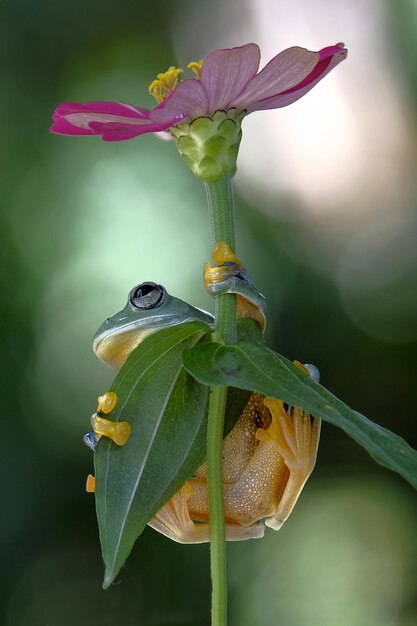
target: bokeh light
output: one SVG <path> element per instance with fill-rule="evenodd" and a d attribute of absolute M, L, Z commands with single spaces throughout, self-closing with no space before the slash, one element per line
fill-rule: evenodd
<path fill-rule="evenodd" d="M 233 624 L 256 626 L 263 624 L 330 626 L 337 624 L 345 626 L 389 626 L 404 622 L 412 606 L 416 571 L 416 549 L 414 540 L 417 529 L 416 510 L 409 507 L 401 492 L 391 482 L 382 483 L 366 477 L 354 480 L 328 477 L 306 493 L 291 520 L 282 530 L 279 539 L 272 533 L 268 533 L 261 545 L 251 545 L 248 550 L 231 549 L 233 566 L 232 574 Z"/>

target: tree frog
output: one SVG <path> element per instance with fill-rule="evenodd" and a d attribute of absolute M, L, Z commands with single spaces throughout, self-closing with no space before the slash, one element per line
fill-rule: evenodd
<path fill-rule="evenodd" d="M 229 541 L 263 537 L 265 527 L 262 521 L 277 531 L 289 516 L 315 464 L 321 422 L 297 407 L 288 407 L 280 401 L 253 392 L 230 434 L 226 436 L 223 446 L 223 479 L 226 537 Z M 104 322 L 94 337 L 93 346 L 98 358 L 117 369 L 121 367 L 132 350 L 149 334 L 165 327 L 196 320 L 214 324 L 213 316 L 168 294 L 163 286 L 147 281 L 131 290 L 126 307 Z M 206 464 L 202 464 L 196 473 L 150 521 L 149 525 L 171 539 L 181 543 L 200 543 L 209 541 L 209 519 Z M 265 302 L 254 286 L 242 265 L 225 243 L 213 250 L 213 257 L 218 267 L 205 266 L 205 284 L 208 291 L 214 295 L 234 292 L 238 297 L 237 316 L 255 318 L 263 330 L 265 326 Z M 316 367 L 295 363 L 306 374 L 317 380 L 318 372 Z"/>

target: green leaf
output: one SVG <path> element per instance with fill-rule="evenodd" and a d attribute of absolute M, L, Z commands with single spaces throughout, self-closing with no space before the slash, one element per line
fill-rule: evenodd
<path fill-rule="evenodd" d="M 297 406 L 341 428 L 360 445 L 364 447 L 377 462 L 398 473 L 417 489 L 417 452 L 400 437 L 372 422 L 359 413 L 351 409 L 327 390 L 297 369 L 290 361 L 260 344 L 243 341 L 231 346 L 215 343 L 207 343 L 184 352 L 184 365 L 188 372 L 200 382 L 207 385 L 229 385 L 258 392 L 281 400 L 291 405 Z"/>
<path fill-rule="evenodd" d="M 185 371 L 182 362 L 182 351 L 196 344 L 211 329 L 203 322 L 191 322 L 159 331 L 146 338 L 131 354 L 119 372 L 111 388 L 119 396 L 116 406 L 109 416 L 112 421 L 128 421 L 133 429 L 128 442 L 120 448 L 107 437 L 101 437 L 95 452 L 96 504 L 103 558 L 106 566 L 104 588 L 110 585 L 128 556 L 135 541 L 153 516 L 196 470 L 205 458 L 208 388 L 200 384 Z"/>
<path fill-rule="evenodd" d="M 249 400 L 251 393 L 250 391 L 232 387 L 229 387 L 228 389 L 225 413 L 224 430 L 224 437 L 232 430 L 237 421 Z"/>
<path fill-rule="evenodd" d="M 251 318 L 242 318 L 237 320 L 237 332 L 239 341 L 246 341 L 258 343 L 264 343 L 264 337 L 261 329 L 257 321 Z"/>

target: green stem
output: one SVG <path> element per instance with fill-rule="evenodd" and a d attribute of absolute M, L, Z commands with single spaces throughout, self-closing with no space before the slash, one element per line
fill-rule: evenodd
<path fill-rule="evenodd" d="M 227 626 L 227 590 L 226 553 L 222 475 L 222 460 L 224 419 L 227 396 L 227 387 L 212 387 L 210 391 L 207 438 L 207 466 L 210 524 L 211 560 L 212 594 L 212 626 Z M 235 246 L 234 219 L 234 202 L 231 176 L 225 176 L 216 182 L 205 184 L 207 193 L 213 246 L 222 241 L 226 241 L 234 252 Z M 234 294 L 226 294 L 215 297 L 215 306 L 216 328 L 220 333 L 226 343 L 235 343 L 237 335 L 236 322 L 236 299 Z"/>
<path fill-rule="evenodd" d="M 225 241 L 235 252 L 235 214 L 234 199 L 231 176 L 223 176 L 219 181 L 212 183 L 205 183 L 207 195 L 213 248 L 218 242 Z M 224 294 L 215 298 L 215 311 L 216 327 L 222 336 L 225 342 L 231 344 L 236 342 L 236 297 L 232 294 Z"/>
<path fill-rule="evenodd" d="M 234 230 L 235 214 L 234 199 L 231 176 L 226 175 L 215 182 L 205 183 L 210 216 L 212 240 L 214 245 L 220 241 L 226 241 L 233 250 L 235 246 L 235 235 Z"/>
<path fill-rule="evenodd" d="M 227 396 L 227 387 L 211 387 L 210 392 L 207 433 L 207 466 L 209 505 L 211 573 L 212 585 L 212 626 L 227 626 L 227 587 L 226 554 L 222 475 L 222 459 L 224 415 Z"/>

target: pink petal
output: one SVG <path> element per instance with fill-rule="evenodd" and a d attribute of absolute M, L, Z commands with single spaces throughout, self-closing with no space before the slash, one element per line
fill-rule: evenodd
<path fill-rule="evenodd" d="M 298 100 L 314 87 L 317 83 L 342 61 L 347 57 L 347 51 L 344 47 L 344 44 L 340 44 L 324 48 L 319 53 L 319 61 L 311 73 L 299 83 L 293 87 L 287 90 L 265 99 L 254 103 L 248 107 L 248 113 L 258 110 L 264 110 L 284 107 Z"/>
<path fill-rule="evenodd" d="M 252 43 L 246 45 L 229 49 L 221 49 L 212 51 L 205 57 L 201 71 L 200 80 L 208 95 L 209 107 L 209 112 L 213 114 L 216 110 L 230 108 L 228 105 L 242 92 L 248 83 L 257 73 L 260 61 L 260 50 L 256 44 Z"/>
<path fill-rule="evenodd" d="M 319 55 L 320 59 L 321 60 L 325 59 L 336 54 L 340 54 L 340 53 L 344 54 L 344 58 L 346 57 L 348 52 L 346 48 L 344 43 L 340 42 L 338 44 L 324 48 L 319 51 Z"/>
<path fill-rule="evenodd" d="M 188 79 L 179 83 L 168 97 L 154 109 L 150 113 L 150 119 L 161 124 L 170 122 L 169 126 L 177 124 L 181 121 L 207 115 L 209 111 L 208 106 L 208 96 L 203 86 L 199 80 L 195 79 Z"/>
<path fill-rule="evenodd" d="M 50 129 L 52 133 L 70 135 L 101 135 L 104 141 L 116 141 L 129 139 L 144 133 L 166 130 L 171 124 L 161 124 L 149 119 L 149 109 L 138 109 L 128 104 L 107 102 L 91 102 L 89 103 L 64 103 L 58 106 L 53 116 L 54 123 Z"/>
<path fill-rule="evenodd" d="M 74 136 L 93 135 L 95 134 L 92 130 L 84 128 L 79 128 L 68 122 L 63 118 L 55 118 L 53 123 L 49 129 L 53 134 L 67 135 Z"/>
<path fill-rule="evenodd" d="M 53 115 L 61 117 L 71 114 L 84 113 L 92 113 L 109 115 L 124 116 L 139 118 L 147 118 L 149 113 L 148 109 L 138 109 L 129 104 L 114 102 L 93 102 L 81 103 L 69 102 L 60 104 Z"/>
<path fill-rule="evenodd" d="M 293 47 L 283 51 L 275 57 L 252 79 L 243 92 L 232 102 L 232 106 L 236 106 L 240 109 L 249 109 L 253 103 L 265 99 L 290 88 L 302 81 L 314 68 L 319 60 L 319 53 L 309 51 L 303 48 L 297 47 Z"/>
<path fill-rule="evenodd" d="M 150 124 L 152 123 L 138 125 L 136 124 L 123 124 L 112 122 L 105 123 L 99 122 L 91 122 L 90 126 L 95 135 L 100 135 L 103 141 L 112 142 L 127 140 L 143 134 L 160 132 L 167 127 L 156 123 Z"/>

